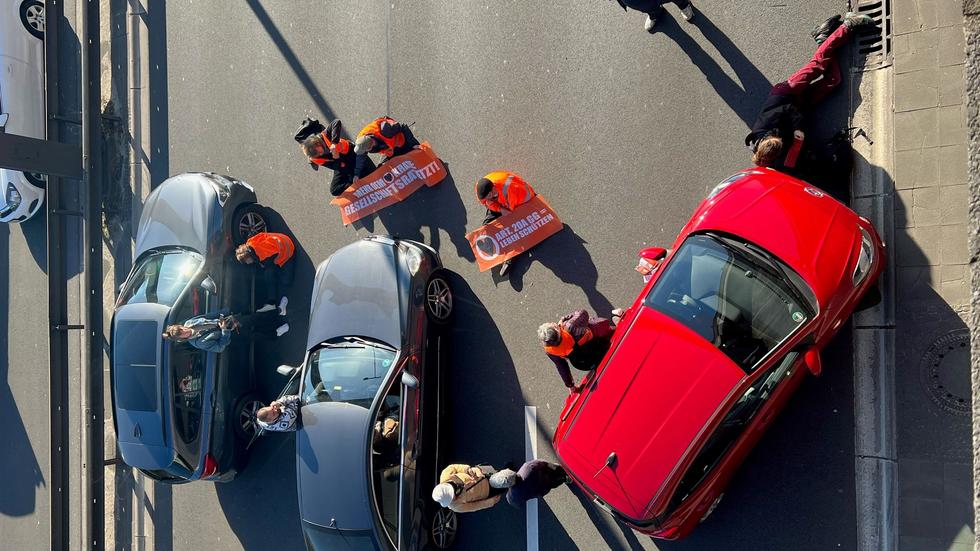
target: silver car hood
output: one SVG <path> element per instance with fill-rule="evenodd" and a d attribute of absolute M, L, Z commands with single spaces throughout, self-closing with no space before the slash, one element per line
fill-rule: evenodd
<path fill-rule="evenodd" d="M 308 350 L 329 339 L 346 336 L 361 336 L 379 340 L 396 348 L 401 347 L 402 323 L 403 315 L 399 306 L 398 261 L 396 255 L 396 245 L 389 242 L 362 239 L 337 251 L 318 267 L 313 290 L 309 333 L 307 346 Z"/>
<path fill-rule="evenodd" d="M 187 173 L 171 177 L 158 186 L 147 198 L 144 204 L 137 233 L 134 258 L 151 249 L 170 246 L 180 246 L 189 248 L 203 255 L 207 254 L 208 232 L 208 221 L 213 210 L 218 207 L 216 193 L 207 178 L 200 174 Z"/>

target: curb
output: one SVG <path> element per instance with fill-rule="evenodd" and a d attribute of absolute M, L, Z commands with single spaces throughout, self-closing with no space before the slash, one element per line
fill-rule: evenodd
<path fill-rule="evenodd" d="M 895 384 L 893 367 L 895 359 L 895 300 L 894 255 L 889 249 L 886 267 L 880 280 L 882 300 L 877 307 L 853 315 L 855 448 L 855 473 L 858 549 L 864 551 L 893 551 L 897 548 L 895 412 Z M 872 222 L 888 248 L 894 244 L 894 185 L 890 174 L 893 165 L 892 67 L 886 64 L 871 70 L 855 68 L 851 75 L 850 99 L 852 116 L 849 126 L 864 127 L 875 142 L 854 141 L 855 169 L 852 180 L 852 208 Z"/>

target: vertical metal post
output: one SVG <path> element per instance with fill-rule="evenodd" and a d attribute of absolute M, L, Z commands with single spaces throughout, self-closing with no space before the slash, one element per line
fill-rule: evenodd
<path fill-rule="evenodd" d="M 81 67 L 82 153 L 84 176 L 84 231 L 83 238 L 85 259 L 83 308 L 85 315 L 81 377 L 83 423 L 82 446 L 85 459 L 82 470 L 83 522 L 82 532 L 84 544 L 81 548 L 93 551 L 101 551 L 104 547 L 104 427 L 103 364 L 102 245 L 101 90 L 100 27 L 100 0 L 87 0 L 81 15 L 80 33 L 82 37 Z"/>
<path fill-rule="evenodd" d="M 49 399 L 50 447 L 50 550 L 55 551 L 68 551 L 70 536 L 69 464 L 68 433 L 69 423 L 68 410 L 68 333 L 60 327 L 68 326 L 67 305 L 67 284 L 64 248 L 65 235 L 62 217 L 52 211 L 61 209 L 63 180 L 59 177 L 48 177 L 46 199 L 47 223 L 48 312 L 49 324 Z M 46 0 L 45 5 L 45 85 L 48 141 L 61 141 L 60 122 L 54 118 L 59 112 L 59 33 L 63 20 L 63 0 Z"/>

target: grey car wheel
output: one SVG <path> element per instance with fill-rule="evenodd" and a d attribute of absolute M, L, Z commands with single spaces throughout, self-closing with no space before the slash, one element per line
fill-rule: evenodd
<path fill-rule="evenodd" d="M 247 440 L 252 438 L 258 429 L 256 421 L 256 415 L 259 409 L 263 407 L 264 403 L 252 394 L 243 398 L 239 403 L 237 410 L 235 429 L 236 433 L 242 438 Z"/>
<path fill-rule="evenodd" d="M 44 4 L 39 0 L 25 0 L 20 7 L 20 16 L 22 23 L 30 34 L 36 38 L 43 40 L 45 29 L 45 13 Z"/>
<path fill-rule="evenodd" d="M 453 298 L 451 289 L 447 280 L 441 276 L 436 275 L 431 278 L 426 286 L 426 311 L 433 320 L 440 323 L 448 322 L 452 314 L 453 308 Z"/>
<path fill-rule="evenodd" d="M 433 518 L 430 534 L 433 546 L 438 549 L 449 549 L 454 543 L 458 527 L 457 515 L 452 510 L 444 508 L 440 508 L 436 513 Z"/>
<path fill-rule="evenodd" d="M 23 172 L 24 175 L 28 182 L 37 187 L 41 189 L 46 189 L 46 178 L 43 174 L 30 172 Z"/>
<path fill-rule="evenodd" d="M 267 222 L 258 205 L 248 205 L 242 209 L 238 215 L 236 223 L 237 239 L 239 244 L 244 242 L 255 234 L 267 231 Z"/>

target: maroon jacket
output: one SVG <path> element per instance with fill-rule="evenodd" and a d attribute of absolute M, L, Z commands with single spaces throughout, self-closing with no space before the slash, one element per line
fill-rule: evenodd
<path fill-rule="evenodd" d="M 571 375 L 569 364 L 578 369 L 588 371 L 595 368 L 602 359 L 609 347 L 614 328 L 609 319 L 598 317 L 590 317 L 587 311 L 583 309 L 579 309 L 561 318 L 558 323 L 577 341 L 584 335 L 587 329 L 592 331 L 592 339 L 581 346 L 577 345 L 567 357 L 563 357 L 547 354 L 554 364 L 566 387 L 570 388 L 574 386 L 574 380 Z"/>

